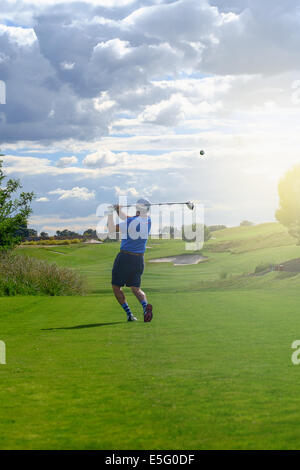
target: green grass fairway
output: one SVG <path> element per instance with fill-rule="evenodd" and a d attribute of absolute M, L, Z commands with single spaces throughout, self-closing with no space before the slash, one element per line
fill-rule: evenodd
<path fill-rule="evenodd" d="M 287 278 L 280 273 L 272 273 L 257 278 L 244 276 L 262 262 L 282 262 L 299 256 L 300 248 L 291 242 L 274 241 L 281 229 L 275 224 L 267 229 L 263 226 L 246 229 L 235 229 L 216 232 L 216 239 L 209 242 L 203 252 L 210 260 L 200 265 L 174 267 L 170 264 L 147 263 L 143 286 L 155 308 L 153 323 L 142 323 L 141 306 L 128 294 L 128 301 L 141 321 L 131 324 L 125 323 L 125 315 L 110 293 L 110 271 L 113 258 L 119 249 L 117 244 L 47 248 L 20 248 L 19 252 L 79 269 L 88 278 L 89 292 L 86 297 L 20 297 L 0 299 L 0 340 L 5 341 L 7 349 L 7 365 L 0 365 L 0 449 L 300 449 L 300 411 L 299 406 L 300 368 L 291 363 L 291 343 L 300 337 L 300 320 L 299 275 Z M 152 240 L 146 259 L 181 253 L 185 250 L 183 242 Z M 220 275 L 225 269 L 229 274 L 228 284 L 220 282 Z M 246 250 L 232 253 L 243 237 Z M 220 251 L 220 242 L 231 241 L 232 246 Z M 269 232 L 273 233 L 271 246 L 268 246 Z M 258 248 L 254 249 L 254 241 L 259 239 Z"/>

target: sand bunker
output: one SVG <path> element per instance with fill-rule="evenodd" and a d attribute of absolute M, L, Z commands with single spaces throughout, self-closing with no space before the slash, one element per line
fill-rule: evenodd
<path fill-rule="evenodd" d="M 183 254 L 181 255 L 174 256 L 170 257 L 160 258 L 150 260 L 150 262 L 162 263 L 165 262 L 170 262 L 174 264 L 174 266 L 178 266 L 189 265 L 197 264 L 201 262 L 207 261 L 208 258 L 201 255 L 195 254 Z"/>

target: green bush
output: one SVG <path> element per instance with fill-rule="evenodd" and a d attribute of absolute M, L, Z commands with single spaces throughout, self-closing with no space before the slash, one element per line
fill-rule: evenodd
<path fill-rule="evenodd" d="M 219 273 L 219 278 L 222 280 L 227 279 L 228 275 L 228 273 L 224 271 L 223 271 Z"/>
<path fill-rule="evenodd" d="M 45 246 L 50 245 L 68 245 L 75 244 L 83 242 L 83 239 L 68 239 L 64 240 L 50 239 L 46 239 L 48 240 L 32 241 L 27 241 L 23 242 L 23 245 L 31 245 L 29 246 L 36 245 L 41 245 Z"/>
<path fill-rule="evenodd" d="M 68 240 L 70 244 L 74 244 L 83 242 L 85 240 L 81 239 L 70 239 L 72 240 Z"/>
<path fill-rule="evenodd" d="M 20 295 L 48 295 L 52 296 L 71 295 L 83 295 L 85 291 L 84 281 L 80 275 L 75 271 L 68 268 L 59 267 L 55 264 L 49 264 L 47 262 L 24 256 L 19 256 L 12 254 L 3 254 L 0 258 L 0 296 L 9 295 L 9 296 Z"/>

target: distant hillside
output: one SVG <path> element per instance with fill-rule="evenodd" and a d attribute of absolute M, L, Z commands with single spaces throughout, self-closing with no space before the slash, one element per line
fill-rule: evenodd
<path fill-rule="evenodd" d="M 268 248 L 295 245 L 296 242 L 294 238 L 289 235 L 285 227 L 277 223 L 265 223 L 260 225 L 252 226 L 238 227 L 228 228 L 220 231 L 214 232 L 214 239 L 210 240 L 206 245 L 206 249 L 213 252 L 222 252 L 241 253 Z"/>

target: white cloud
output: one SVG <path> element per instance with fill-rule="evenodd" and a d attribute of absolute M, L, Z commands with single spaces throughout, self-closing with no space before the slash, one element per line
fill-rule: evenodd
<path fill-rule="evenodd" d="M 118 38 L 114 38 L 116 39 L 112 39 L 105 42 L 101 42 L 96 45 L 93 50 L 93 54 L 103 53 L 101 52 L 104 51 L 108 51 L 108 54 L 113 56 L 113 59 L 118 60 L 123 59 L 127 54 L 131 52 L 132 48 L 131 49 L 129 41 L 123 41 Z"/>
<path fill-rule="evenodd" d="M 49 194 L 58 195 L 60 195 L 59 200 L 69 199 L 72 198 L 79 199 L 85 201 L 90 200 L 95 198 L 95 191 L 89 191 L 88 188 L 84 187 L 73 187 L 72 189 L 68 190 L 61 189 L 59 188 L 55 190 L 49 191 Z"/>
<path fill-rule="evenodd" d="M 188 99 L 178 93 L 171 95 L 170 99 L 162 101 L 156 104 L 147 106 L 138 118 L 142 121 L 167 126 L 173 126 L 177 125 L 182 121 L 206 114 L 214 112 L 217 110 L 222 109 L 222 103 L 219 101 L 213 104 L 203 101 L 193 103 Z"/>
<path fill-rule="evenodd" d="M 116 186 L 114 187 L 116 195 L 120 196 L 129 195 L 134 196 L 138 196 L 138 191 L 134 188 L 133 187 L 121 189 L 120 187 Z"/>
<path fill-rule="evenodd" d="M 94 173 L 91 169 L 75 167 L 59 167 L 52 163 L 51 159 L 27 156 L 16 156 L 8 154 L 0 158 L 4 160 L 6 173 L 11 175 L 12 173 L 24 176 L 28 175 L 35 176 L 41 175 L 56 176 L 60 176 L 71 175 L 78 176 L 93 177 Z"/>
<path fill-rule="evenodd" d="M 157 80 L 152 82 L 153 87 L 174 93 L 181 93 L 187 97 L 199 100 L 214 100 L 218 97 L 225 95 L 230 92 L 230 91 L 238 80 L 246 80 L 248 81 L 252 78 L 248 76 L 241 76 L 237 78 L 231 75 L 225 76 L 214 76 L 199 78 L 188 78 L 169 80 Z"/>
<path fill-rule="evenodd" d="M 129 15 L 123 22 L 124 27 L 143 32 L 145 35 L 159 39 L 177 42 L 181 40 L 188 41 L 198 41 L 204 38 L 208 38 L 211 33 L 212 29 L 217 23 L 219 19 L 218 11 L 215 7 L 211 7 L 207 1 L 197 0 L 180 0 L 170 3 L 163 3 L 138 9 Z"/>
<path fill-rule="evenodd" d="M 178 94 L 173 94 L 169 100 L 163 100 L 159 103 L 152 105 L 146 107 L 139 117 L 139 120 L 156 124 L 170 126 L 175 125 L 186 117 L 186 110 L 191 106 L 187 99 Z"/>
<path fill-rule="evenodd" d="M 49 199 L 46 197 L 43 197 L 36 199 L 36 202 L 49 202 Z"/>
<path fill-rule="evenodd" d="M 62 168 L 64 168 L 70 166 L 70 165 L 78 163 L 78 158 L 75 156 L 71 156 L 69 157 L 64 157 L 60 158 L 58 162 L 57 163 L 57 167 Z"/>
<path fill-rule="evenodd" d="M 19 46 L 30 46 L 37 41 L 37 37 L 35 33 L 34 29 L 30 28 L 17 27 L 13 26 L 9 26 L 2 24 L 0 24 L 0 35 L 7 33 L 10 39 L 14 42 Z"/>
<path fill-rule="evenodd" d="M 107 8 L 111 8 L 122 7 L 131 4 L 136 0 L 80 0 L 84 3 L 87 3 L 94 6 L 102 6 Z M 62 4 L 71 4 L 78 3 L 78 0 L 43 0 L 41 5 L 41 0 L 22 0 L 22 3 L 26 5 L 44 7 L 57 5 Z M 5 0 L 8 4 L 10 3 L 14 5 L 16 4 L 16 0 Z"/>
<path fill-rule="evenodd" d="M 62 69 L 65 70 L 73 70 L 75 66 L 75 62 L 71 62 L 63 61 L 65 62 L 61 62 L 61 65 L 60 63 Z"/>
<path fill-rule="evenodd" d="M 106 149 L 101 149 L 99 150 L 86 156 L 83 161 L 83 164 L 88 167 L 94 168 L 98 168 L 109 165 L 113 165 L 117 163 L 118 159 L 118 156 L 111 152 L 110 150 Z"/>
<path fill-rule="evenodd" d="M 109 94 L 107 91 L 101 93 L 100 97 L 94 99 L 94 106 L 97 111 L 101 112 L 105 112 L 112 108 L 117 104 L 115 100 L 111 100 L 109 96 Z"/>

